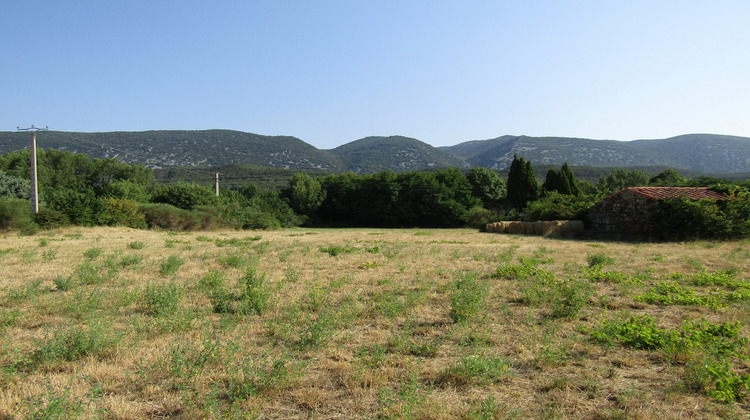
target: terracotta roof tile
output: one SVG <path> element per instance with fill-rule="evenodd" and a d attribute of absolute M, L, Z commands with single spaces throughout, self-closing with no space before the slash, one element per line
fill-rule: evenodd
<path fill-rule="evenodd" d="M 629 187 L 622 191 L 630 191 L 642 196 L 649 198 L 661 200 L 669 198 L 682 198 L 694 200 L 706 199 L 715 200 L 725 200 L 729 198 L 723 194 L 716 192 L 705 187 Z"/>

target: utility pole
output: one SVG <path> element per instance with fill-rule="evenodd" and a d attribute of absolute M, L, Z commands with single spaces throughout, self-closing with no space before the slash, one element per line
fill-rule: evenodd
<path fill-rule="evenodd" d="M 215 193 L 218 198 L 219 195 L 219 172 L 216 172 L 215 175 Z"/>
<path fill-rule="evenodd" d="M 22 129 L 17 126 L 17 131 L 27 131 L 31 133 L 31 152 L 30 156 L 31 170 L 31 199 L 33 212 L 37 214 L 39 209 L 38 198 L 37 166 L 36 139 L 36 133 L 39 131 L 48 131 L 48 127 L 42 128 L 38 128 L 31 124 L 31 127 Z"/>

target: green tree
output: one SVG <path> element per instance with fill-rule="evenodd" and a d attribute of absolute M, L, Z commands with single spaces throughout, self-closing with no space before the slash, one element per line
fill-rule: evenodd
<path fill-rule="evenodd" d="M 565 162 L 560 169 L 559 174 L 560 182 L 558 191 L 562 194 L 573 195 L 578 197 L 581 193 L 578 183 L 573 173 L 570 169 L 567 162 Z"/>
<path fill-rule="evenodd" d="M 668 169 L 663 171 L 649 180 L 649 185 L 668 186 L 673 186 L 682 185 L 686 180 L 681 176 L 677 170 L 673 169 Z"/>
<path fill-rule="evenodd" d="M 305 173 L 296 173 L 289 179 L 289 185 L 284 194 L 287 198 L 292 209 L 301 214 L 310 216 L 316 212 L 326 197 L 326 192 L 322 187 L 320 182 Z"/>
<path fill-rule="evenodd" d="M 5 174 L 1 169 L 0 172 L 0 197 L 26 199 L 30 199 L 31 190 L 30 181 L 22 178 Z"/>
<path fill-rule="evenodd" d="M 492 208 L 497 207 L 500 202 L 505 196 L 507 192 L 506 180 L 498 175 L 495 171 L 482 167 L 475 167 L 470 170 L 466 177 L 472 187 L 472 191 L 473 195 L 481 200 L 485 208 Z"/>
<path fill-rule="evenodd" d="M 546 174 L 545 181 L 542 186 L 542 191 L 545 196 L 551 192 L 558 192 L 560 188 L 560 177 L 556 170 L 551 167 Z"/>
<path fill-rule="evenodd" d="M 514 159 L 511 165 L 508 177 L 507 186 L 507 199 L 509 203 L 513 208 L 520 209 L 524 208 L 529 201 L 534 201 L 537 197 L 538 184 L 536 180 L 531 162 L 526 160 L 522 157 L 519 159 L 517 155 L 514 155 Z"/>
<path fill-rule="evenodd" d="M 640 170 L 630 170 L 618 168 L 611 171 L 608 175 L 600 177 L 599 181 L 597 183 L 597 188 L 603 192 L 613 193 L 622 190 L 627 187 L 642 186 L 648 185 L 649 181 L 649 175 L 647 172 Z"/>
<path fill-rule="evenodd" d="M 175 185 L 162 186 L 156 187 L 152 197 L 152 202 L 169 204 L 178 208 L 188 210 L 192 209 L 197 206 L 206 205 L 214 205 L 218 203 L 219 199 L 210 187 L 196 184 L 181 182 Z"/>

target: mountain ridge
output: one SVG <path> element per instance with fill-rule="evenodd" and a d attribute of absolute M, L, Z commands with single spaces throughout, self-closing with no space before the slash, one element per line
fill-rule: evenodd
<path fill-rule="evenodd" d="M 122 162 L 156 168 L 203 166 L 207 167 L 246 164 L 290 170 L 368 173 L 390 170 L 395 172 L 436 169 L 443 167 L 484 167 L 497 170 L 507 169 L 516 154 L 538 165 L 559 165 L 566 161 L 572 166 L 613 167 L 664 166 L 713 174 L 750 172 L 750 137 L 697 133 L 680 135 L 664 139 L 614 140 L 597 140 L 569 137 L 541 137 L 507 135 L 485 140 L 471 140 L 451 146 L 434 147 L 417 139 L 398 135 L 365 137 L 328 150 L 319 149 L 293 136 L 270 136 L 233 130 L 214 129 L 210 130 L 167 130 L 99 132 L 95 133 L 47 131 L 38 134 L 38 146 L 86 154 L 93 158 L 116 158 Z M 0 154 L 29 147 L 28 132 L 0 132 Z"/>

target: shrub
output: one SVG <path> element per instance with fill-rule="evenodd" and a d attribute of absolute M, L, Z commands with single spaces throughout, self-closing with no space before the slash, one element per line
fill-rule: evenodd
<path fill-rule="evenodd" d="M 16 199 L 0 198 L 0 230 L 19 230 L 24 233 L 33 234 L 37 227 L 33 220 L 32 211 L 29 201 L 20 199 Z"/>
<path fill-rule="evenodd" d="M 141 204 L 140 208 L 144 215 L 147 225 L 151 228 L 158 228 L 173 231 L 188 231 L 199 230 L 202 226 L 200 217 L 193 212 L 186 210 L 180 209 L 174 206 L 167 204 Z"/>
<path fill-rule="evenodd" d="M 184 210 L 189 210 L 201 205 L 213 205 L 218 204 L 219 200 L 215 193 L 210 187 L 194 184 L 181 182 L 175 185 L 161 186 L 155 189 L 151 200 L 155 203 L 162 203 L 171 205 Z"/>
<path fill-rule="evenodd" d="M 544 198 L 531 202 L 525 207 L 524 211 L 526 214 L 525 219 L 530 221 L 547 220 L 582 220 L 591 207 L 597 202 L 600 197 L 596 196 L 580 196 L 561 194 L 557 192 L 548 192 Z"/>
<path fill-rule="evenodd" d="M 59 211 L 51 209 L 39 209 L 38 213 L 34 214 L 33 217 L 34 222 L 42 229 L 53 229 L 63 227 L 69 225 L 70 221 L 67 215 Z"/>
<path fill-rule="evenodd" d="M 108 197 L 99 200 L 99 212 L 96 218 L 100 224 L 111 226 L 125 226 L 133 228 L 146 228 L 147 225 L 144 213 L 140 209 L 138 204 L 134 200 Z"/>

